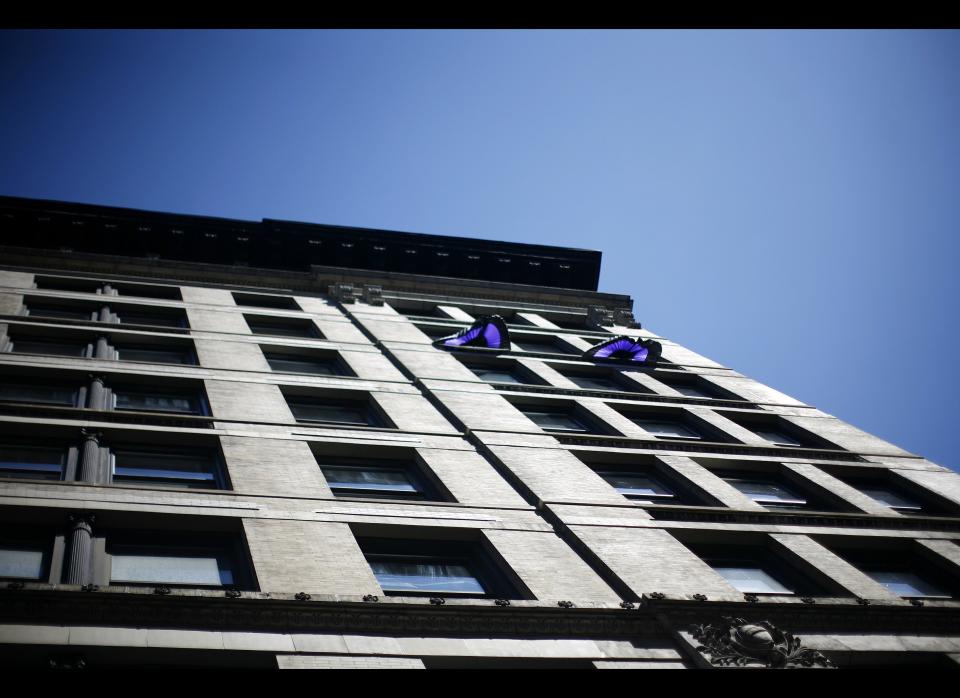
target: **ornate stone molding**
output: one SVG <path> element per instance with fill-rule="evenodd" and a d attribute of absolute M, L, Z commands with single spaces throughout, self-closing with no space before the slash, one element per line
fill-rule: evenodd
<path fill-rule="evenodd" d="M 712 665 L 721 666 L 780 668 L 834 668 L 830 660 L 818 651 L 801 647 L 801 639 L 783 631 L 767 621 L 749 622 L 742 618 L 728 617 L 714 624 L 692 626 L 692 636 L 701 643 L 695 649 L 704 655 Z"/>

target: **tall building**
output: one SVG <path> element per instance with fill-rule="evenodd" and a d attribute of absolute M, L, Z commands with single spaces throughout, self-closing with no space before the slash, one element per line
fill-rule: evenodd
<path fill-rule="evenodd" d="M 599 252 L 270 220 L 252 222 L 0 197 L 0 662 L 28 666 L 462 667 L 623 668 L 959 665 L 960 655 L 960 477 L 637 325 L 629 296 L 598 291 Z"/>

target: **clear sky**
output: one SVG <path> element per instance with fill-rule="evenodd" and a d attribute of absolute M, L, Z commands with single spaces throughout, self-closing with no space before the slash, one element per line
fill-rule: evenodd
<path fill-rule="evenodd" d="M 960 180 L 960 31 L 76 31 L 0 31 L 0 194 L 249 219 L 273 218 L 600 249 L 604 254 L 601 290 L 632 294 L 643 326 L 944 466 L 960 467 L 953 435 L 959 414 L 960 364 L 952 357 L 957 342 Z"/>

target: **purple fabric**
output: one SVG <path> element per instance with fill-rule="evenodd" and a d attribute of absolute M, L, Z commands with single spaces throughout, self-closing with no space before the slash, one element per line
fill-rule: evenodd
<path fill-rule="evenodd" d="M 469 346 L 498 349 L 509 347 L 509 332 L 502 318 L 495 315 L 493 316 L 482 316 L 471 326 L 450 337 L 442 338 L 435 341 L 433 345 L 454 347 Z"/>
<path fill-rule="evenodd" d="M 585 352 L 585 358 L 626 360 L 645 364 L 651 357 L 651 347 L 657 344 L 649 340 L 643 341 L 639 339 L 633 340 L 625 336 L 620 336 L 599 344 Z M 657 345 L 657 355 L 659 355 L 659 345 Z"/>

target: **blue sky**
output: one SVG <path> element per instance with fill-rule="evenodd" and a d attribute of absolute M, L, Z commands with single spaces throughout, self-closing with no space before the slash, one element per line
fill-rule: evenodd
<path fill-rule="evenodd" d="M 264 217 L 600 249 L 604 254 L 601 290 L 631 294 L 644 326 L 913 452 L 952 468 L 960 465 L 951 437 L 957 417 L 960 373 L 955 362 L 960 164 L 960 32 L 941 31 L 0 31 L 0 194 L 259 220 Z"/>

